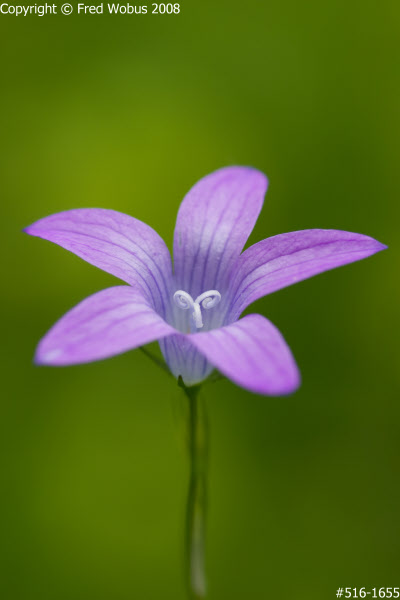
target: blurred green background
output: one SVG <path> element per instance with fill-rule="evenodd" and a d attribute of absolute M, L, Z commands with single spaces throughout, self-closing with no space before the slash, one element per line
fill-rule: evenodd
<path fill-rule="evenodd" d="M 249 243 L 282 232 L 315 227 L 344 229 L 368 234 L 389 245 L 390 249 L 369 259 L 314 278 L 260 300 L 250 308 L 269 317 L 280 328 L 292 348 L 303 375 L 301 391 L 286 399 L 255 396 L 224 381 L 205 387 L 212 433 L 208 543 L 209 600 L 269 599 L 330 600 L 339 586 L 400 586 L 400 438 L 399 313 L 400 5 L 396 0 L 368 1 L 185 1 L 179 15 L 142 15 L 0 16 L 0 39 L 2 62 L 0 181 L 1 194 L 2 306 L 1 494 L 0 499 L 1 556 L 0 596 L 6 600 L 183 600 L 182 561 L 183 519 L 188 471 L 184 440 L 183 401 L 177 386 L 138 350 L 92 365 L 57 369 L 33 367 L 32 358 L 37 341 L 62 314 L 90 293 L 115 284 L 116 280 L 57 247 L 21 234 L 22 228 L 46 214 L 77 207 L 104 207 L 126 212 L 152 225 L 171 244 L 176 212 L 184 194 L 202 175 L 228 164 L 250 164 L 268 173 L 270 185 L 263 211 Z"/>

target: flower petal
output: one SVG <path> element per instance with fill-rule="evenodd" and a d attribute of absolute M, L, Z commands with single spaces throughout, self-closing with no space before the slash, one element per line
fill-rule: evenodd
<path fill-rule="evenodd" d="M 261 172 L 247 167 L 229 167 L 217 171 L 201 179 L 188 193 L 182 203 L 178 213 L 174 237 L 174 262 L 177 286 L 195 297 L 207 290 L 218 289 L 220 292 L 233 264 L 239 255 L 259 215 L 267 187 L 267 179 Z"/>
<path fill-rule="evenodd" d="M 229 320 L 234 322 L 248 305 L 263 296 L 330 269 L 365 258 L 387 247 L 369 236 L 344 231 L 315 229 L 292 232 L 278 235 L 264 240 L 248 248 L 240 257 L 237 263 L 231 284 L 232 298 Z"/>
<path fill-rule="evenodd" d="M 50 330 L 39 343 L 35 357 L 35 363 L 58 366 L 85 363 L 110 357 L 177 332 L 169 325 L 153 310 L 140 291 L 128 286 L 118 286 L 103 290 L 87 298 L 63 316 Z"/>
<path fill-rule="evenodd" d="M 169 298 L 172 273 L 171 257 L 165 243 L 153 229 L 144 223 L 132 217 L 112 210 L 100 209 L 77 209 L 56 214 L 43 218 L 25 229 L 27 233 L 53 242 L 72 252 L 92 264 L 132 285 L 139 285 L 157 311 L 164 316 L 166 315 L 167 296 Z"/>
<path fill-rule="evenodd" d="M 187 339 L 219 370 L 237 384 L 253 392 L 269 395 L 283 395 L 291 393 L 297 389 L 300 383 L 300 376 L 294 359 L 289 348 L 281 334 L 273 324 L 261 315 L 252 314 L 230 325 L 207 332 L 188 335 Z"/>
<path fill-rule="evenodd" d="M 181 376 L 186 385 L 194 385 L 200 383 L 208 377 L 214 368 L 201 352 L 192 344 L 186 334 L 177 334 L 166 337 L 159 342 L 161 351 L 169 368 L 173 375 L 177 378 Z"/>

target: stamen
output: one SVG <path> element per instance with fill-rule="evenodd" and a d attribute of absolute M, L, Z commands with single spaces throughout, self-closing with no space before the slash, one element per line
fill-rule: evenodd
<path fill-rule="evenodd" d="M 212 308 L 220 302 L 221 298 L 221 294 L 216 290 L 211 290 L 206 292 L 205 292 L 200 295 L 196 298 L 195 303 L 201 304 L 203 308 L 208 309 Z"/>
<path fill-rule="evenodd" d="M 186 310 L 191 309 L 192 311 L 192 319 L 194 324 L 197 329 L 202 328 L 203 324 L 201 311 L 201 307 L 207 310 L 217 305 L 221 299 L 221 294 L 216 290 L 211 290 L 200 294 L 194 301 L 190 294 L 182 290 L 179 290 L 174 293 L 174 301 L 179 308 Z"/>
<path fill-rule="evenodd" d="M 174 300 L 178 307 L 179 307 L 186 310 L 187 309 L 192 308 L 194 303 L 192 297 L 187 293 L 181 290 L 178 290 L 174 295 Z"/>

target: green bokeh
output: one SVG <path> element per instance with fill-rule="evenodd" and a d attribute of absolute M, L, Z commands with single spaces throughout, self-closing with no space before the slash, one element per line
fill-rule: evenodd
<path fill-rule="evenodd" d="M 0 524 L 2 529 L 0 596 L 6 600 L 184 600 L 181 570 L 184 504 L 188 474 L 183 432 L 183 400 L 176 385 L 137 350 L 101 363 L 64 369 L 36 368 L 31 363 L 36 343 L 59 316 L 86 296 L 117 281 L 57 247 L 21 234 L 22 227 L 48 214 L 75 207 L 106 207 L 129 213 L 153 226 L 170 245 L 178 204 L 191 185 L 208 172 L 229 164 L 250 164 L 269 174 L 270 186 L 263 212 L 249 242 L 285 231 L 317 227 L 341 229 L 366 233 L 389 245 L 389 251 L 281 291 L 257 302 L 251 310 L 267 315 L 284 333 L 301 367 L 303 383 L 298 393 L 285 399 L 254 396 L 225 381 L 206 387 L 212 434 L 208 559 L 210 600 L 277 599 L 330 600 L 339 586 L 400 586 L 400 463 L 399 288 L 400 154 L 399 1 L 353 1 L 182 1 L 180 15 L 0 16 L 0 38 L 2 65 L 0 107 L 0 164 L 2 264 L 2 359 Z"/>

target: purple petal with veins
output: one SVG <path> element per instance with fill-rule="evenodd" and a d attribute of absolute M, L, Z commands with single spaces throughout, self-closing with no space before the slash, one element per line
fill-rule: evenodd
<path fill-rule="evenodd" d="M 172 275 L 172 266 L 169 252 L 162 238 L 148 225 L 132 217 L 112 210 L 100 209 L 76 209 L 45 217 L 24 230 L 29 234 L 48 240 L 72 252 L 93 265 L 115 276 L 132 285 L 139 286 L 157 311 L 165 316 L 170 297 L 170 287 Z"/>
<path fill-rule="evenodd" d="M 232 296 L 229 319 L 235 320 L 249 304 L 260 298 L 273 292 L 323 272 L 367 257 L 387 247 L 369 236 L 344 231 L 315 229 L 281 234 L 261 241 L 247 249 L 238 259 L 231 283 L 231 292 Z"/>
<path fill-rule="evenodd" d="M 282 395 L 291 393 L 296 390 L 300 383 L 300 376 L 297 366 L 289 348 L 277 328 L 262 315 L 252 314 L 234 323 L 208 332 L 189 335 L 189 341 L 215 366 L 225 375 L 241 386 L 251 391 L 268 395 Z"/>
<path fill-rule="evenodd" d="M 182 203 L 178 213 L 174 236 L 174 262 L 177 287 L 196 297 L 207 290 L 217 289 L 222 293 L 224 282 L 228 277 L 233 266 L 254 226 L 262 206 L 268 183 L 266 177 L 257 170 L 245 167 L 229 167 L 215 172 L 203 178 L 189 191 Z"/>
<path fill-rule="evenodd" d="M 50 330 L 40 342 L 36 352 L 35 361 L 39 364 L 56 365 L 68 365 L 89 362 L 110 357 L 159 339 L 175 332 L 152 307 L 140 291 L 130 286 L 118 286 L 103 290 L 87 298 L 63 316 Z"/>

